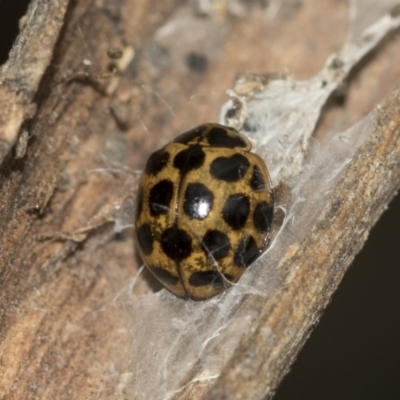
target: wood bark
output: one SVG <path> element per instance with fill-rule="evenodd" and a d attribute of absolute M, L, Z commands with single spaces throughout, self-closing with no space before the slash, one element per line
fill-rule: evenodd
<path fill-rule="evenodd" d="M 285 48 L 285 53 L 266 62 L 263 52 L 255 55 L 246 43 L 263 46 L 261 38 L 244 19 L 223 13 L 219 38 L 224 43 L 222 55 L 213 50 L 206 71 L 197 70 L 184 58 L 196 50 L 182 38 L 182 54 L 170 52 L 171 57 L 182 56 L 185 60 L 176 66 L 161 46 L 153 43 L 155 33 L 183 4 L 177 0 L 33 1 L 22 24 L 21 32 L 7 63 L 0 71 L 0 125 L 1 129 L 0 214 L 0 399 L 43 399 L 124 398 L 123 379 L 108 362 L 121 342 L 120 325 L 124 313 L 111 300 L 136 272 L 140 262 L 135 259 L 131 229 L 116 235 L 112 224 L 116 210 L 135 192 L 135 186 L 127 187 L 126 183 L 140 169 L 148 155 L 158 144 L 192 125 L 216 119 L 220 106 L 225 99 L 224 89 L 230 86 L 237 71 L 278 71 L 290 64 L 298 78 L 309 77 L 319 69 L 326 57 L 342 43 L 344 35 L 334 37 L 316 22 L 308 27 L 310 10 L 300 11 L 292 4 L 283 9 L 270 36 Z M 253 299 L 247 304 L 257 312 L 253 330 L 245 336 L 215 382 L 192 385 L 182 394 L 183 398 L 231 399 L 270 398 L 315 325 L 350 263 L 363 244 L 370 230 L 400 186 L 400 90 L 393 88 L 400 75 L 395 39 L 388 39 L 374 57 L 364 62 L 371 69 L 359 73 L 362 84 L 349 92 L 347 104 L 328 110 L 318 129 L 318 135 L 323 138 L 331 121 L 341 112 L 340 124 L 349 126 L 367 113 L 386 95 L 386 100 L 377 111 L 377 122 L 347 168 L 317 220 L 297 247 L 288 249 L 278 267 L 289 271 L 280 289 L 264 302 Z M 345 31 L 347 7 L 328 0 L 320 3 L 320 10 Z M 289 23 L 303 31 L 303 42 L 295 43 L 286 36 Z M 139 288 L 138 293 L 151 293 L 156 284 L 148 279 Z M 266 332 L 274 329 L 276 341 L 268 340 Z M 300 44 L 302 57 L 294 53 Z"/>

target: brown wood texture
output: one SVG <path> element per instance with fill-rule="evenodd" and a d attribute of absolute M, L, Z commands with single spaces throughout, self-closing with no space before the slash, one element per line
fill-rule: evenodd
<path fill-rule="evenodd" d="M 27 15 L 20 20 L 21 33 L 18 40 L 13 47 L 8 61 L 1 67 L 0 80 L 1 84 L 0 93 L 0 106 L 2 110 L 0 124 L 1 133 L 0 138 L 0 161 L 2 161 L 16 141 L 23 122 L 32 118 L 36 111 L 36 105 L 34 101 L 43 73 L 50 63 L 52 57 L 54 45 L 62 28 L 68 0 L 58 1 L 32 1 Z"/>
<path fill-rule="evenodd" d="M 321 314 L 341 280 L 345 271 L 366 240 L 368 233 L 397 191 L 400 181 L 400 91 L 396 90 L 379 112 L 376 123 L 369 133 L 368 139 L 360 148 L 338 183 L 319 217 L 315 222 L 302 242 L 288 249 L 277 268 L 289 271 L 279 289 L 263 304 L 253 304 L 252 308 L 260 310 L 260 314 L 254 322 L 255 330 L 243 339 L 229 363 L 206 398 L 210 399 L 247 399 L 246 391 L 256 394 L 253 398 L 272 398 L 276 388 L 312 329 L 317 324 Z"/>
<path fill-rule="evenodd" d="M 4 159 L 0 171 L 0 391 L 1 399 L 122 399 L 124 379 L 108 361 L 129 342 L 129 335 L 121 331 L 123 312 L 112 300 L 141 266 L 135 257 L 131 228 L 116 236 L 112 228 L 115 212 L 135 190 L 135 185 L 129 183 L 152 150 L 178 133 L 199 123 L 214 121 L 237 72 L 264 72 L 289 70 L 295 78 L 308 79 L 321 68 L 329 54 L 339 49 L 345 37 L 347 26 L 347 3 L 332 0 L 314 1 L 303 7 L 288 0 L 269 24 L 260 12 L 264 2 L 249 2 L 246 17 L 232 14 L 223 7 L 216 9 L 212 25 L 206 26 L 216 43 L 211 47 L 201 25 L 176 42 L 166 42 L 154 33 L 178 12 L 184 17 L 194 12 L 191 5 L 179 0 L 59 1 L 33 1 L 26 20 L 32 28 L 23 27 L 7 66 L 0 71 L 0 119 Z M 271 396 L 324 309 L 346 268 L 362 245 L 370 229 L 398 188 L 400 182 L 399 93 L 393 89 L 400 76 L 399 39 L 391 36 L 360 68 L 351 80 L 346 103 L 332 103 L 321 120 L 317 133 L 322 139 L 334 125 L 343 129 L 363 117 L 386 96 L 393 94 L 379 111 L 378 123 L 352 162 L 320 216 L 299 247 L 290 249 L 282 261 L 282 269 L 294 262 L 301 267 L 287 275 L 281 289 L 263 304 L 253 301 L 259 315 L 254 323 L 254 330 L 246 336 L 212 388 L 200 384 L 185 392 L 186 398 L 233 399 L 263 398 L 266 393 Z M 29 133 L 26 155 L 17 159 L 9 148 L 14 145 L 21 128 Z M 204 71 L 188 67 L 187 56 L 198 51 L 206 54 L 208 62 Z M 149 279 L 141 283 L 137 293 L 151 293 L 157 285 Z M 274 327 L 280 339 L 276 342 L 265 340 L 265 326 Z M 322 240 L 328 236 L 332 238 L 328 247 Z M 332 35 L 332 24 L 339 34 Z"/>

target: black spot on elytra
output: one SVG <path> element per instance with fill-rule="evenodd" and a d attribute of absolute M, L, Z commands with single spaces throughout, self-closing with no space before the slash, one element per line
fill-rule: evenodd
<path fill-rule="evenodd" d="M 143 187 L 140 185 L 138 189 L 136 204 L 136 220 L 138 219 L 142 212 L 143 206 L 143 198 L 144 194 Z"/>
<path fill-rule="evenodd" d="M 169 159 L 169 153 L 164 150 L 165 149 L 161 149 L 157 151 L 153 153 L 152 153 L 148 160 L 146 165 L 145 172 L 148 174 L 155 175 L 159 173 L 168 163 Z"/>
<path fill-rule="evenodd" d="M 250 202 L 249 197 L 245 195 L 240 193 L 236 193 L 228 197 L 225 203 L 222 211 L 223 219 L 232 229 L 237 230 L 241 229 L 245 224 L 247 220 L 250 210 Z"/>
<path fill-rule="evenodd" d="M 232 128 L 225 128 L 216 126 L 209 132 L 208 132 L 206 136 L 211 147 L 215 147 L 232 148 L 240 147 L 245 148 L 247 145 L 246 141 Z M 228 135 L 227 129 L 231 130 L 236 136 L 232 136 Z"/>
<path fill-rule="evenodd" d="M 167 285 L 175 285 L 179 282 L 179 278 L 173 275 L 168 271 L 162 268 L 155 266 L 150 266 L 152 265 L 148 266 L 148 267 L 155 277 L 163 283 Z"/>
<path fill-rule="evenodd" d="M 250 265 L 251 263 L 255 261 L 261 252 L 257 247 L 257 244 L 252 236 L 246 236 L 239 245 L 238 249 L 235 253 L 233 260 L 236 266 L 246 267 Z"/>
<path fill-rule="evenodd" d="M 173 142 L 176 143 L 187 144 L 193 140 L 201 138 L 202 134 L 207 130 L 209 126 L 207 125 L 201 125 L 180 135 L 175 138 Z"/>
<path fill-rule="evenodd" d="M 187 187 L 185 192 L 184 203 L 183 208 L 185 213 L 189 218 L 201 220 L 207 217 L 212 208 L 213 204 L 214 197 L 212 193 L 204 184 L 200 183 L 190 183 Z"/>
<path fill-rule="evenodd" d="M 174 226 L 165 230 L 162 234 L 161 239 L 161 247 L 164 252 L 168 257 L 176 262 L 180 262 L 186 258 L 189 257 L 192 252 L 192 241 L 189 235 L 185 231 L 178 228 Z"/>
<path fill-rule="evenodd" d="M 204 164 L 205 154 L 200 145 L 193 145 L 175 155 L 174 162 L 174 167 L 180 170 L 183 175 L 194 169 L 200 168 Z"/>
<path fill-rule="evenodd" d="M 262 190 L 265 189 L 265 183 L 262 172 L 261 171 L 258 166 L 254 165 L 253 170 L 252 176 L 250 182 L 251 188 L 255 191 L 257 192 Z"/>
<path fill-rule="evenodd" d="M 159 182 L 151 188 L 149 196 L 149 207 L 151 215 L 156 216 L 168 213 L 170 209 L 170 205 L 173 195 L 173 190 L 174 186 L 172 181 L 164 179 Z"/>
<path fill-rule="evenodd" d="M 210 170 L 211 175 L 215 178 L 229 182 L 235 182 L 239 180 L 244 176 L 250 165 L 248 159 L 244 156 L 240 154 L 235 154 L 230 157 L 218 157 L 211 163 Z"/>
<path fill-rule="evenodd" d="M 189 279 L 189 284 L 195 287 L 207 286 L 211 286 L 216 289 L 220 289 L 227 286 L 226 280 L 231 281 L 233 278 L 228 275 L 223 275 L 217 271 L 199 271 L 192 274 Z"/>
<path fill-rule="evenodd" d="M 154 236 L 151 230 L 149 225 L 145 223 L 138 229 L 137 230 L 137 236 L 140 247 L 142 251 L 145 255 L 148 255 L 152 253 L 153 249 Z"/>
<path fill-rule="evenodd" d="M 263 201 L 256 205 L 253 216 L 253 220 L 256 230 L 261 233 L 265 233 L 269 231 L 271 226 L 273 214 L 273 209 L 267 202 Z"/>
<path fill-rule="evenodd" d="M 228 253 L 230 249 L 230 241 L 228 236 L 222 232 L 215 230 L 208 230 L 204 236 L 201 243 L 203 249 L 207 256 L 211 256 L 214 260 L 218 261 L 225 257 Z"/>

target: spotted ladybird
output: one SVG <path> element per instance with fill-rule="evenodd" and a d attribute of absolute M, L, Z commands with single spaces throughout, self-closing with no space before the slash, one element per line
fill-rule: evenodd
<path fill-rule="evenodd" d="M 178 297 L 202 300 L 216 295 L 237 281 L 249 265 L 258 258 L 269 242 L 274 202 L 268 170 L 260 157 L 250 151 L 251 145 L 248 139 L 232 128 L 216 124 L 205 124 L 180 135 L 149 157 L 139 185 L 135 225 L 138 249 L 146 265 L 159 281 Z"/>

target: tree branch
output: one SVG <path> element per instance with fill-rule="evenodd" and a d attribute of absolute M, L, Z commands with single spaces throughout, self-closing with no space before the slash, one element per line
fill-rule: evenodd
<path fill-rule="evenodd" d="M 259 2 L 210 7 L 187 5 L 178 0 L 52 1 L 33 1 L 21 25 L 21 33 L 6 64 L 0 69 L 0 236 L 0 397 L 6 399 L 155 398 L 198 398 L 227 399 L 270 398 L 317 321 L 355 254 L 359 251 L 370 230 L 400 185 L 399 144 L 399 90 L 393 90 L 393 81 L 398 81 L 398 50 L 394 46 L 393 55 L 380 58 L 382 74 L 368 72 L 367 83 L 351 110 L 352 93 L 350 89 L 346 124 L 353 127 L 341 135 L 329 135 L 326 120 L 321 120 L 317 135 L 320 145 L 309 152 L 298 138 L 284 137 L 301 150 L 301 174 L 286 175 L 293 197 L 278 204 L 278 217 L 286 213 L 270 250 L 248 270 L 238 285 L 219 297 L 203 303 L 184 302 L 163 291 L 153 294 L 159 288 L 149 275 L 135 276 L 142 262 L 135 258 L 131 228 L 131 200 L 135 196 L 138 173 L 150 152 L 191 126 L 216 119 L 237 71 L 282 71 L 288 66 L 301 78 L 313 76 L 332 52 L 337 50 L 345 39 L 348 9 L 333 0 L 321 11 L 343 35 L 331 35 L 313 16 L 320 1 L 300 9 L 293 4 L 265 10 Z M 258 152 L 266 159 L 269 151 L 285 156 L 278 146 L 263 146 L 268 126 L 264 119 L 260 137 L 250 131 Z M 275 172 L 286 166 L 279 157 L 270 159 L 269 167 Z M 392 95 L 368 117 L 362 118 L 390 91 Z M 260 94 L 257 90 L 244 100 L 253 113 L 250 103 Z M 296 85 L 294 79 L 284 78 L 275 84 Z M 334 75 L 340 72 L 338 58 L 329 71 Z M 310 127 L 312 133 L 320 113 L 319 108 Z M 304 100 L 295 110 L 304 110 Z"/>

